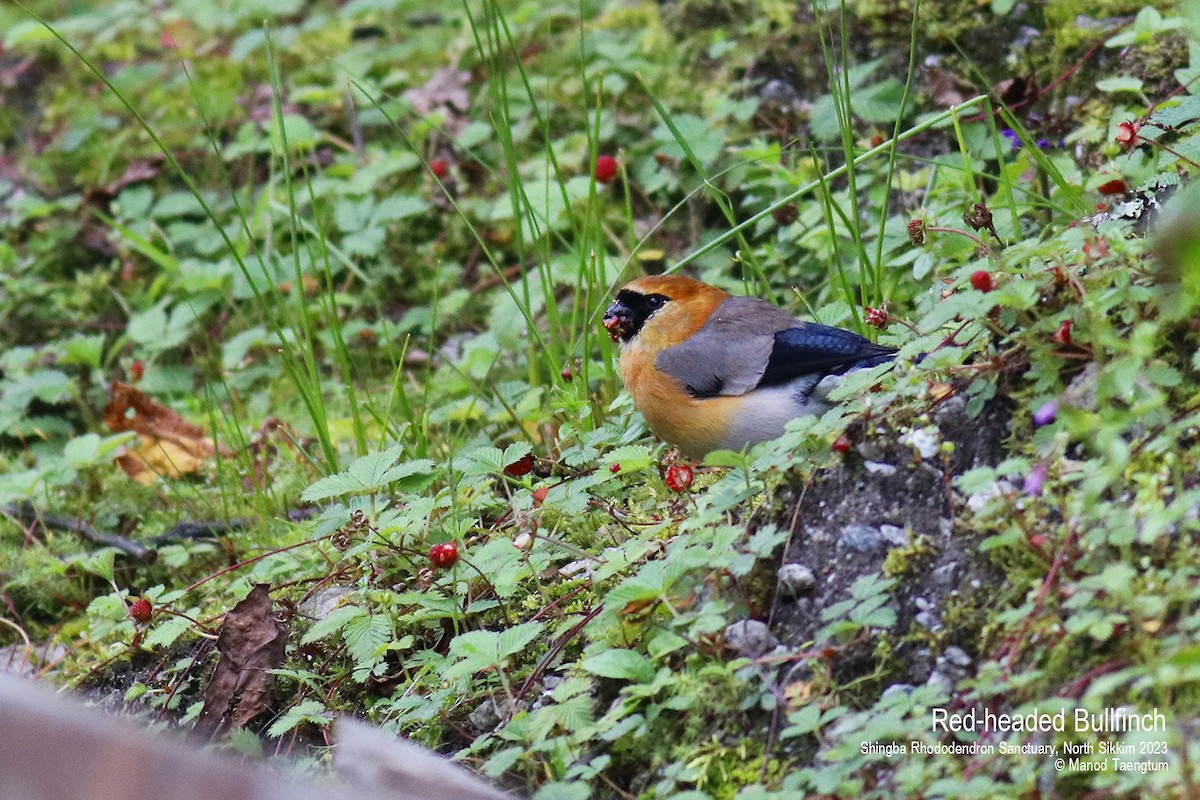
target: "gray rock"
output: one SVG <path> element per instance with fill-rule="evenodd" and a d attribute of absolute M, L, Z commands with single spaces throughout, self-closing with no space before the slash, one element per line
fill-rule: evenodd
<path fill-rule="evenodd" d="M 879 526 L 879 531 L 884 541 L 891 547 L 901 547 L 906 546 L 909 542 L 908 536 L 905 530 L 898 526 L 886 524 Z"/>
<path fill-rule="evenodd" d="M 912 448 L 921 459 L 928 460 L 937 456 L 940 448 L 940 439 L 938 429 L 932 425 L 905 433 L 898 438 L 900 442 Z"/>
<path fill-rule="evenodd" d="M 473 710 L 468 715 L 468 720 L 475 730 L 482 732 L 489 732 L 494 730 L 499 724 L 501 720 L 501 715 L 494 700 L 489 698 L 483 701 Z"/>
<path fill-rule="evenodd" d="M 816 584 L 815 574 L 803 564 L 793 562 L 783 564 L 778 570 L 777 575 L 781 586 L 786 594 L 795 597 L 806 595 L 812 592 Z"/>
<path fill-rule="evenodd" d="M 914 616 L 914 622 L 918 625 L 928 630 L 933 631 L 940 629 L 940 615 L 933 611 L 926 610 L 920 612 Z"/>
<path fill-rule="evenodd" d="M 911 693 L 915 687 L 911 684 L 905 683 L 894 683 L 887 687 L 881 694 L 881 699 L 885 699 L 897 695 L 907 695 Z"/>
<path fill-rule="evenodd" d="M 960 648 L 956 646 L 951 646 L 946 648 L 942 655 L 943 659 L 950 664 L 962 668 L 968 667 L 972 662 L 970 657 Z"/>
<path fill-rule="evenodd" d="M 1100 372 L 1100 367 L 1094 362 L 1089 362 L 1083 371 L 1072 380 L 1062 397 L 1066 404 L 1071 405 L 1086 411 L 1095 411 L 1097 407 L 1097 390 Z"/>
<path fill-rule="evenodd" d="M 942 587 L 947 587 L 954 586 L 958 583 L 957 579 L 957 575 L 960 565 L 958 562 L 949 562 L 935 569 L 932 574 L 932 579 L 935 585 Z"/>
<path fill-rule="evenodd" d="M 727 644 L 738 654 L 748 658 L 756 658 L 773 649 L 779 645 L 779 641 L 770 631 L 767 625 L 763 621 L 749 619 L 735 621 L 725 628 L 725 636 Z"/>
<path fill-rule="evenodd" d="M 345 585 L 332 585 L 318 591 L 309 598 L 298 605 L 297 609 L 302 615 L 315 621 L 319 621 L 325 618 L 336 609 L 346 604 L 345 600 L 356 592 L 356 587 Z"/>
<path fill-rule="evenodd" d="M 879 529 L 871 526 L 860 524 L 849 524 L 842 529 L 840 540 L 841 545 L 852 551 L 866 554 L 880 552 L 886 549 L 884 537 Z"/>

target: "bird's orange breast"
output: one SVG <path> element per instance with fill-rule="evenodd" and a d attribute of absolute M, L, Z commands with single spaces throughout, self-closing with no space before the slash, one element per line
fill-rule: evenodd
<path fill-rule="evenodd" d="M 678 381 L 656 368 L 654 362 L 657 353 L 640 346 L 636 342 L 626 347 L 622 353 L 619 366 L 626 387 L 653 432 L 659 437 L 677 446 L 689 457 L 700 458 L 709 451 L 720 448 L 727 422 L 735 412 L 740 397 L 694 398 Z"/>

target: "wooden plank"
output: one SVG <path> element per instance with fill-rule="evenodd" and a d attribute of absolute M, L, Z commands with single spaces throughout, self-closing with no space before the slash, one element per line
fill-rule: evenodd
<path fill-rule="evenodd" d="M 0 798 L 8 800 L 296 800 L 515 800 L 443 757 L 411 743 L 398 741 L 362 723 L 338 720 L 335 731 L 340 740 L 335 747 L 335 763 L 342 766 L 343 781 L 302 780 L 282 773 L 277 765 L 244 764 L 235 758 L 207 751 L 183 738 L 150 731 L 87 706 L 69 695 L 57 694 L 44 686 L 0 674 Z"/>

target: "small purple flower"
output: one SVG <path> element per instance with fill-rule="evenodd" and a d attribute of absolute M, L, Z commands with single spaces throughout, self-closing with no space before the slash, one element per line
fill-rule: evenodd
<path fill-rule="evenodd" d="M 1058 412 L 1059 404 L 1057 400 L 1052 400 L 1045 403 L 1035 410 L 1032 417 L 1035 427 L 1041 427 L 1055 421 Z"/>
<path fill-rule="evenodd" d="M 1015 131 L 1006 128 L 1001 131 L 1001 134 L 1010 140 L 1010 150 L 1016 150 L 1020 148 L 1022 144 L 1020 137 Z"/>
<path fill-rule="evenodd" d="M 1043 485 L 1048 472 L 1048 466 L 1046 462 L 1039 462 L 1030 471 L 1026 477 L 1023 486 L 1023 493 L 1027 496 L 1040 496 L 1042 491 Z"/>

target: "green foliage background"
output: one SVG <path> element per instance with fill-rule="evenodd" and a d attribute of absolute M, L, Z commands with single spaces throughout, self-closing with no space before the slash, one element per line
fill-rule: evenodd
<path fill-rule="evenodd" d="M 1200 155 L 1196 8 L 1114 2 L 821 4 L 676 2 L 204 2 L 122 3 L 44 2 L 0 6 L 0 275 L 0 644 L 65 644 L 43 667 L 58 681 L 119 689 L 131 708 L 194 719 L 221 614 L 262 581 L 291 616 L 293 633 L 275 707 L 230 746 L 253 753 L 264 745 L 322 763 L 319 732 L 338 713 L 362 714 L 536 797 L 869 797 L 1194 796 L 1200 576 L 1197 571 L 1197 231 L 1192 187 L 1180 188 L 1147 235 L 1145 207 L 1188 180 Z M 952 487 L 958 532 L 979 534 L 1001 576 L 971 649 L 972 673 L 952 684 L 905 685 L 889 668 L 885 631 L 895 622 L 891 575 L 864 575 L 811 643 L 757 662 L 725 646 L 728 624 L 769 610 L 792 488 L 843 464 L 830 446 L 845 430 L 919 430 L 947 391 L 965 397 L 970 414 L 1006 398 L 1013 412 L 1005 462 L 959 475 Z M 846 382 L 843 406 L 745 454 L 716 454 L 685 495 L 668 490 L 661 473 L 674 457 L 650 437 L 622 389 L 598 317 L 621 281 L 667 265 L 826 323 L 857 327 L 902 348 L 899 366 Z M 1171 723 L 1163 734 L 1115 736 L 1167 770 L 1087 772 L 1026 755 L 891 758 L 862 751 L 863 742 L 934 740 L 928 710 L 959 706 L 1161 709 Z M 111 463 L 131 437 L 108 432 L 101 421 L 111 380 L 125 380 L 208 428 L 230 451 L 196 475 L 136 485 Z M 183 521 L 240 521 L 227 536 L 160 542 L 152 565 L 18 519 L 20 502 L 149 541 Z M 876 675 L 843 683 L 822 655 L 859 638 L 876 644 Z M 618 179 L 597 184 L 592 168 L 599 153 L 617 157 Z M 426 552 L 455 542 L 461 561 L 435 571 Z M 127 616 L 136 595 L 156 608 L 145 627 Z M 994 231 L 963 222 L 977 203 L 990 209 Z M 952 636 L 915 632 L 940 654 Z"/>

